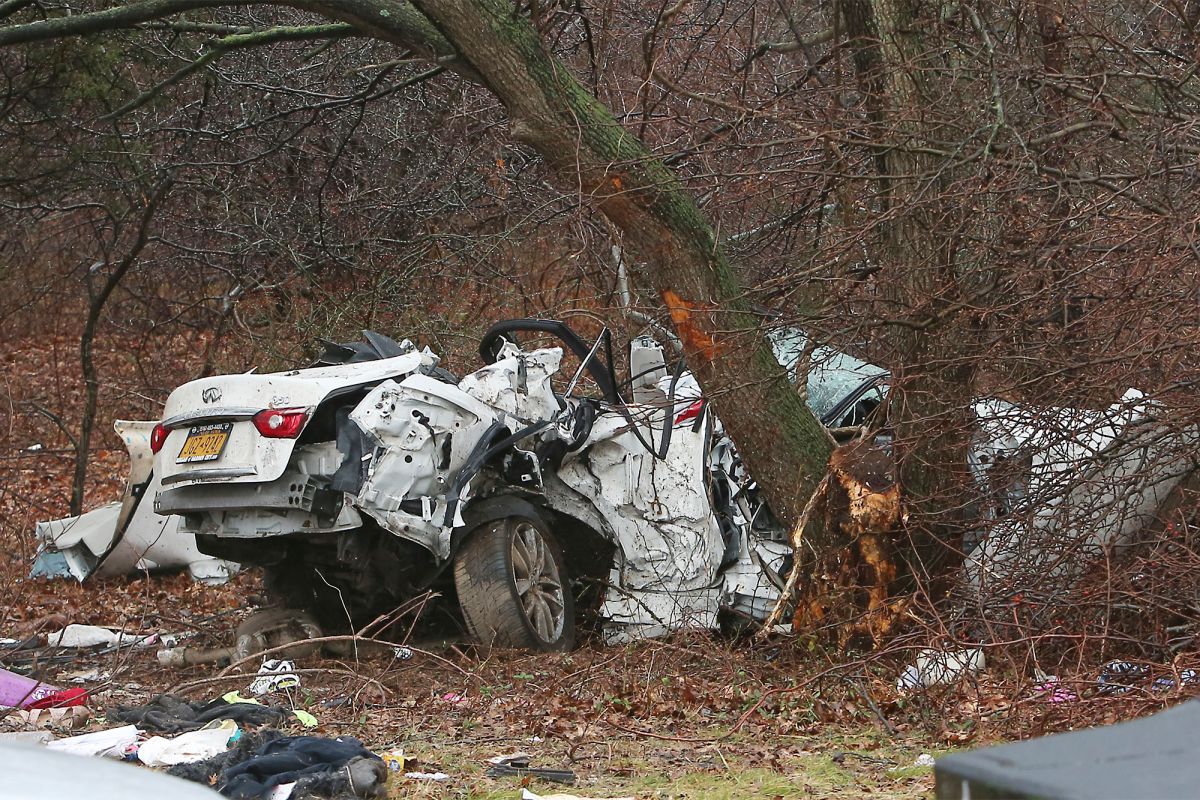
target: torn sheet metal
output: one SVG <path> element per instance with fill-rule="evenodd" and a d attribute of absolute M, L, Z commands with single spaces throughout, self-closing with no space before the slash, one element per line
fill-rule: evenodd
<path fill-rule="evenodd" d="M 155 422 L 118 420 L 113 424 L 130 455 L 130 473 L 122 501 L 108 504 L 79 516 L 37 523 L 35 533 L 40 549 L 30 576 L 72 577 L 80 581 L 92 576 L 111 577 L 134 572 L 186 568 L 194 579 L 207 583 L 224 583 L 237 569 L 237 565 L 202 554 L 197 549 L 194 536 L 180 531 L 180 516 L 159 516 L 154 512 L 153 501 L 160 488 L 153 466 L 149 440 Z"/>
<path fill-rule="evenodd" d="M 1158 407 L 1132 389 L 1120 401 L 1104 411 L 1057 408 L 1020 407 L 994 400 L 977 405 L 981 428 L 990 445 L 975 449 L 972 467 L 993 465 L 1003 457 L 1020 459 L 1016 479 L 1007 485 L 993 486 L 1004 512 L 986 525 L 981 543 L 969 553 L 963 569 L 967 584 L 984 608 L 1005 608 L 1011 597 L 1028 591 L 1048 601 L 1048 592 L 1068 590 L 1094 562 L 1131 544 L 1135 535 L 1151 522 L 1168 494 L 1196 467 L 1196 451 L 1200 436 L 1198 428 L 1173 428 L 1158 418 Z M 995 483 L 997 474 L 987 475 Z"/>
<path fill-rule="evenodd" d="M 672 438 L 664 459 L 655 458 L 638 440 L 632 426 L 620 416 L 614 415 L 597 420 L 588 445 L 563 461 L 556 476 L 569 487 L 589 500 L 608 522 L 619 551 L 612 581 L 600 613 L 619 625 L 636 627 L 620 635 L 638 636 L 685 627 L 713 628 L 722 594 L 719 570 L 724 547 L 718 525 L 709 506 L 705 466 L 709 434 L 705 427 L 684 426 L 671 430 Z M 660 408 L 648 407 L 634 421 L 644 441 L 660 443 L 667 414 Z"/>

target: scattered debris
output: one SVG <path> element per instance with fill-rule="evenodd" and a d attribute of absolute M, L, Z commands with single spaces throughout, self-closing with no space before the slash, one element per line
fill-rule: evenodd
<path fill-rule="evenodd" d="M 141 743 L 137 751 L 138 760 L 149 767 L 172 766 L 204 760 L 227 750 L 231 739 L 235 739 L 240 733 L 237 724 L 231 720 L 223 720 L 198 730 L 184 733 L 170 739 L 159 736 L 152 737 Z"/>
<path fill-rule="evenodd" d="M 301 709 L 292 708 L 290 712 L 305 728 L 317 727 L 319 724 L 318 720 L 310 713 Z M 262 706 L 261 701 L 253 698 L 242 698 L 237 690 L 226 693 L 221 699 L 230 704 L 248 704 Z"/>
<path fill-rule="evenodd" d="M 142 571 L 186 568 L 197 581 L 213 584 L 225 583 L 238 569 L 238 565 L 200 553 L 193 535 L 180 530 L 180 517 L 160 516 L 153 511 L 153 499 L 161 489 L 158 476 L 154 474 L 150 438 L 155 422 L 117 420 L 113 425 L 129 452 L 130 472 L 122 501 L 105 505 L 79 516 L 37 523 L 34 534 L 41 548 L 31 570 L 31 577 L 73 577 L 81 582 L 90 576 L 111 577 Z"/>
<path fill-rule="evenodd" d="M 935 758 L 930 754 L 926 753 L 922 753 L 914 761 L 913 766 L 918 767 L 931 767 L 935 766 Z"/>
<path fill-rule="evenodd" d="M 416 780 L 441 782 L 450 780 L 450 775 L 439 771 L 431 773 L 425 772 L 407 772 L 403 774 L 405 778 Z"/>
<path fill-rule="evenodd" d="M 245 733 L 229 751 L 199 762 L 177 766 L 167 770 L 170 774 L 215 787 L 225 796 L 242 800 L 279 797 L 287 784 L 296 784 L 286 795 L 293 798 L 328 797 L 376 798 L 386 796 L 387 769 L 379 757 L 362 746 L 358 740 L 348 737 L 334 739 L 311 736 L 285 736 L 277 730 L 265 730 L 258 733 Z"/>
<path fill-rule="evenodd" d="M 920 652 L 915 664 L 906 667 L 897 680 L 896 687 L 898 691 L 910 691 L 940 685 L 952 684 L 983 671 L 986 663 L 983 650 L 979 647 L 953 651 L 927 649 Z"/>
<path fill-rule="evenodd" d="M 116 647 L 137 645 L 146 646 L 153 645 L 157 640 L 157 634 L 144 635 L 125 632 L 97 626 L 80 624 L 70 624 L 61 630 L 52 632 L 46 635 L 46 645 L 50 647 L 72 649 L 83 649 L 105 647 Z"/>
<path fill-rule="evenodd" d="M 1074 702 L 1078 700 L 1078 695 L 1063 686 L 1057 676 L 1050 675 L 1045 677 L 1042 681 L 1034 686 L 1033 690 L 1037 693 L 1046 695 L 1045 701 L 1053 704 Z"/>
<path fill-rule="evenodd" d="M 1200 674 L 1194 669 L 1184 669 L 1179 674 L 1178 685 L 1186 686 L 1193 685 L 1200 683 Z M 1154 681 L 1151 688 L 1157 691 L 1168 691 L 1177 687 L 1177 683 L 1175 678 L 1165 677 L 1160 677 Z"/>
<path fill-rule="evenodd" d="M 112 674 L 97 667 L 88 669 L 78 670 L 62 674 L 59 677 L 71 683 L 78 684 L 98 683 L 108 680 Z"/>
<path fill-rule="evenodd" d="M 55 740 L 47 743 L 48 748 L 77 755 L 96 756 L 124 759 L 134 748 L 142 732 L 136 725 L 127 725 L 122 727 L 114 728 Z"/>
<path fill-rule="evenodd" d="M 847 758 L 852 758 L 866 762 L 888 766 L 896 766 L 897 762 L 892 759 L 878 757 L 854 751 L 833 751 L 830 756 L 830 760 L 836 764 L 843 764 Z"/>
<path fill-rule="evenodd" d="M 1098 677 L 1098 693 L 1118 695 L 1127 693 L 1148 676 L 1150 671 L 1148 666 L 1127 661 L 1111 661 L 1103 667 Z"/>
<path fill-rule="evenodd" d="M 252 681 L 248 691 L 257 696 L 300 686 L 300 677 L 295 672 L 295 665 L 291 660 L 273 659 L 266 659 L 260 667 L 257 678 Z"/>
<path fill-rule="evenodd" d="M 118 706 L 108 714 L 109 718 L 120 722 L 135 723 L 150 731 L 165 733 L 181 733 L 200 729 L 216 720 L 231 720 L 245 726 L 279 725 L 288 716 L 288 710 L 261 705 L 255 701 L 243 701 L 231 702 L 224 697 L 205 702 L 190 702 L 172 695 L 159 695 L 143 706 Z"/>
<path fill-rule="evenodd" d="M 0 707 L 34 709 L 41 709 L 82 705 L 87 701 L 87 692 L 79 688 L 65 689 L 0 668 Z"/>
<path fill-rule="evenodd" d="M 486 775 L 493 778 L 515 776 L 523 778 L 534 777 L 557 783 L 574 784 L 576 779 L 575 773 L 570 770 L 565 770 L 530 767 L 532 756 L 526 753 L 516 753 L 510 755 L 494 757 L 488 761 L 491 766 L 487 769 Z"/>
<path fill-rule="evenodd" d="M 396 749 L 383 754 L 381 757 L 389 771 L 402 773 L 406 771 L 406 764 L 412 760 L 407 758 L 403 749 Z"/>

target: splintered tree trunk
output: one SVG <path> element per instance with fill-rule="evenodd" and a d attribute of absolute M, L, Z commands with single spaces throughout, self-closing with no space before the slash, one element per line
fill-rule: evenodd
<path fill-rule="evenodd" d="M 415 0 L 414 5 L 429 18 L 466 64 L 506 105 L 513 135 L 539 152 L 559 175 L 561 185 L 579 189 L 619 228 L 628 247 L 637 256 L 640 283 L 654 287 L 669 312 L 689 365 L 777 513 L 783 520 L 794 523 L 824 472 L 831 445 L 827 434 L 794 390 L 771 351 L 734 271 L 704 217 L 669 169 L 615 119 L 546 49 L 530 22 L 518 13 L 510 0 Z"/>

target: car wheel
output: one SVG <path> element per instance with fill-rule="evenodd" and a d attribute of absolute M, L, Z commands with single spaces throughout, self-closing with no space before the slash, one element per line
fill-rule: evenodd
<path fill-rule="evenodd" d="M 487 523 L 475 531 L 456 558 L 454 572 L 459 601 L 468 630 L 475 639 L 486 646 L 510 647 L 543 651 L 569 651 L 574 645 L 574 603 L 560 548 L 542 520 L 515 516 Z"/>

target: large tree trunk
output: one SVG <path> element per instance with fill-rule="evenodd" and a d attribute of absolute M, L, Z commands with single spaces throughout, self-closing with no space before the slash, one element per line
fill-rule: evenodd
<path fill-rule="evenodd" d="M 918 18 L 918 4 L 911 0 L 847 0 L 842 5 L 845 27 L 853 49 L 855 69 L 864 95 L 877 172 L 877 211 L 884 219 L 878 253 L 881 288 L 890 316 L 907 317 L 906 324 L 895 325 L 888 335 L 892 358 L 892 380 L 889 413 L 896 435 L 895 453 L 908 511 L 908 529 L 913 541 L 913 573 L 928 578 L 946 574 L 948 563 L 960 553 L 963 512 L 969 480 L 966 457 L 970 434 L 970 404 L 974 380 L 972 323 L 951 311 L 962 298 L 957 251 L 958 221 L 944 215 L 944 207 L 936 201 L 949 181 L 950 170 L 920 148 L 927 138 L 937 138 L 926 111 L 939 100 L 926 83 L 924 33 L 929 21 Z"/>
<path fill-rule="evenodd" d="M 416 0 L 415 5 L 430 19 L 475 74 L 502 100 L 509 114 L 511 134 L 537 150 L 558 173 L 562 185 L 579 189 L 619 228 L 629 249 L 638 259 L 630 267 L 641 284 L 652 286 L 665 304 L 685 351 L 687 361 L 775 510 L 785 521 L 794 521 L 824 473 L 831 446 L 827 434 L 792 387 L 774 357 L 736 275 L 705 219 L 671 172 L 613 117 L 546 49 L 533 27 L 508 0 Z"/>

